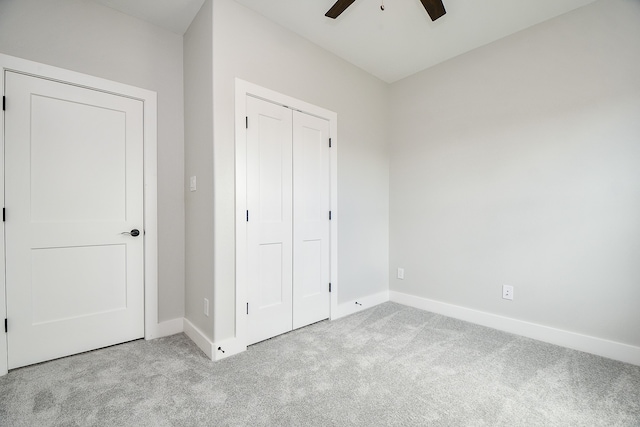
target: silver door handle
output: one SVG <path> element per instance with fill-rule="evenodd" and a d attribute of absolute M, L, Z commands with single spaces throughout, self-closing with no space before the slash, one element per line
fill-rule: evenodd
<path fill-rule="evenodd" d="M 125 235 L 125 234 L 128 235 L 135 237 L 139 235 L 140 233 L 141 232 L 137 229 L 133 229 L 129 232 L 123 232 L 120 234 Z"/>

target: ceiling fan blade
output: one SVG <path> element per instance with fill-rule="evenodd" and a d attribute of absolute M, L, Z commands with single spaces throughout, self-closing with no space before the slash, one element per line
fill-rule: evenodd
<path fill-rule="evenodd" d="M 338 0 L 325 15 L 325 16 L 330 18 L 335 19 L 347 9 L 355 0 Z"/>
<path fill-rule="evenodd" d="M 443 2 L 440 0 L 421 0 L 422 3 L 430 17 L 432 21 L 434 21 L 443 16 L 446 12 Z"/>

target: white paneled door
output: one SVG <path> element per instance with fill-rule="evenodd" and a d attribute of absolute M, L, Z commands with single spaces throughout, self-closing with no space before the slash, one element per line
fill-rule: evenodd
<path fill-rule="evenodd" d="M 330 226 L 329 121 L 249 96 L 247 102 L 247 216 L 248 344 L 255 343 L 329 317 L 330 305 L 329 283 L 330 271 L 329 246 Z"/>
<path fill-rule="evenodd" d="M 283 107 L 248 96 L 247 101 L 248 122 L 252 124 L 247 129 L 247 189 L 248 287 L 249 343 L 255 343 L 286 332 L 292 329 L 292 201 L 292 118 L 291 111 Z"/>
<path fill-rule="evenodd" d="M 143 266 L 144 244 L 143 217 L 143 101 L 13 72 L 6 72 L 5 151 L 6 269 L 9 369 L 144 337 L 144 290 Z"/>
<path fill-rule="evenodd" d="M 294 251 L 293 274 L 293 330 L 327 318 L 330 312 L 330 301 L 328 290 L 330 279 L 330 227 L 329 212 L 330 208 L 329 145 L 329 124 L 326 120 L 293 110 L 293 247 Z"/>

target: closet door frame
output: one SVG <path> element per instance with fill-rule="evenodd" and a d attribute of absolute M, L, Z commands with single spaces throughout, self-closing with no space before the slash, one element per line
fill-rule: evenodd
<path fill-rule="evenodd" d="M 235 83 L 235 239 L 236 243 L 235 254 L 235 290 L 236 300 L 234 353 L 246 350 L 247 344 L 247 315 L 246 311 L 247 295 L 247 224 L 246 217 L 247 205 L 246 182 L 247 172 L 246 159 L 247 155 L 246 144 L 246 122 L 247 112 L 246 101 L 247 97 L 254 97 L 295 110 L 324 119 L 329 120 L 329 134 L 331 139 L 330 162 L 330 209 L 332 213 L 330 228 L 330 277 L 331 283 L 330 306 L 330 320 L 336 319 L 338 312 L 337 308 L 339 287 L 337 270 L 338 250 L 338 223 L 339 219 L 337 197 L 337 154 L 338 150 L 337 119 L 336 113 L 240 79 L 236 78 Z"/>

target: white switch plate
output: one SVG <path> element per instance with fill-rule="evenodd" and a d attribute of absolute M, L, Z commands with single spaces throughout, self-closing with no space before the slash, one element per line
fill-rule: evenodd
<path fill-rule="evenodd" d="M 505 285 L 503 285 L 503 299 L 512 300 L 514 299 L 514 290 L 513 286 Z"/>
<path fill-rule="evenodd" d="M 191 176 L 190 179 L 190 191 L 192 192 L 196 191 L 197 187 L 196 176 Z"/>
<path fill-rule="evenodd" d="M 403 280 L 404 278 L 404 268 L 398 268 L 397 271 L 397 278 Z"/>

